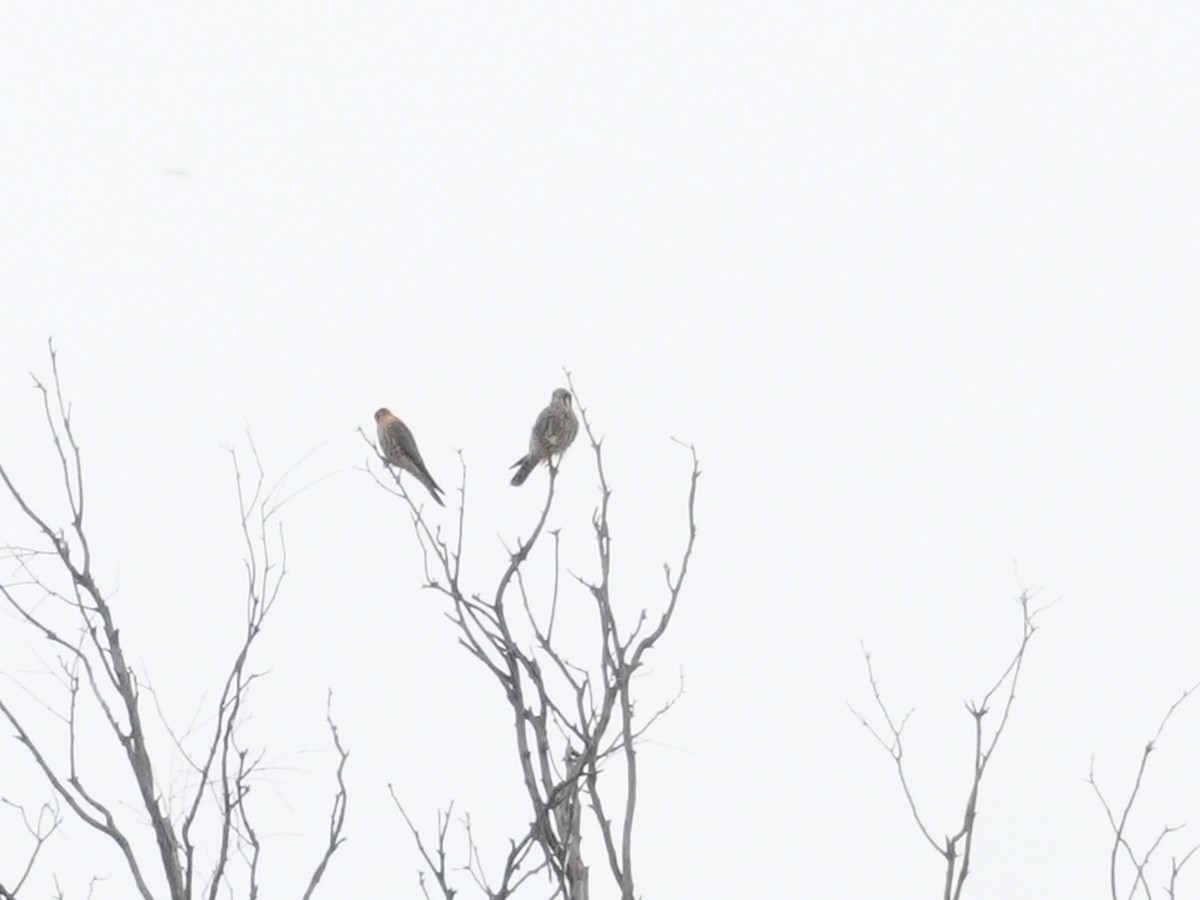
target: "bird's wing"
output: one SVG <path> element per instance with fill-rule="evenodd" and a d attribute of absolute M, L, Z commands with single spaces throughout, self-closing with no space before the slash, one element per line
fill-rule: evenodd
<path fill-rule="evenodd" d="M 553 450 L 555 443 L 555 436 L 557 428 L 555 412 L 552 406 L 548 406 L 539 413 L 532 430 L 530 444 L 530 455 L 540 459 Z"/>
<path fill-rule="evenodd" d="M 394 418 L 387 424 L 387 435 L 388 441 L 395 453 L 408 457 L 421 464 L 421 457 L 411 430 L 398 418 Z"/>
<path fill-rule="evenodd" d="M 554 410 L 552 406 L 548 406 L 540 412 L 533 429 L 533 435 L 541 439 L 545 439 L 553 435 L 557 428 L 556 418 Z"/>

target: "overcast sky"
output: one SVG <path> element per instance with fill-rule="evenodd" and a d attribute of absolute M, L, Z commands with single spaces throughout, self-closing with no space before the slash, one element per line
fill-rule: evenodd
<path fill-rule="evenodd" d="M 262 800 L 271 823 L 264 897 L 296 897 L 322 835 L 334 760 L 322 719 L 327 687 L 351 754 L 348 841 L 327 872 L 325 897 L 416 897 L 417 854 L 385 791 L 391 781 L 425 823 L 453 798 L 496 849 L 528 820 L 501 696 L 459 646 L 423 578 L 406 513 L 361 472 L 373 410 L 388 405 L 411 425 L 432 473 L 454 497 L 459 447 L 469 466 L 468 544 L 479 589 L 493 582 L 503 549 L 533 524 L 545 474 L 514 490 L 507 473 L 566 366 L 606 443 L 619 614 L 662 608 L 661 564 L 681 553 L 689 457 L 671 438 L 694 442 L 702 459 L 697 556 L 675 620 L 637 684 L 649 710 L 686 678 L 686 695 L 645 744 L 636 865 L 645 898 L 789 897 L 916 898 L 940 895 L 940 862 L 915 830 L 888 758 L 845 708 L 870 706 L 858 641 L 871 647 L 887 699 L 913 714 L 907 734 L 914 792 L 936 836 L 957 830 L 970 772 L 971 723 L 962 706 L 999 676 L 1019 638 L 1021 583 L 1054 602 L 1031 646 L 1009 730 L 984 784 L 970 897 L 1098 898 L 1107 890 L 1108 824 L 1084 780 L 1093 753 L 1100 782 L 1119 799 L 1166 707 L 1200 674 L 1198 403 L 1200 326 L 1200 11 L 1173 4 L 564 4 L 220 3 L 10 7 L 0 37 L 0 458 L 47 510 L 60 500 L 30 370 L 47 373 L 46 338 L 54 336 L 85 459 L 97 577 L 114 598 L 126 646 L 176 726 L 185 728 L 235 650 L 242 559 L 228 444 L 245 451 L 248 426 L 271 476 L 317 447 L 293 482 L 322 481 L 285 508 L 291 573 L 263 643 L 251 734 L 281 767 Z M 1192 823 L 1165 855 L 1200 843 L 1200 697 L 1164 735 L 1131 825 L 1142 848 L 1163 824 Z M 52 872 L 75 899 L 97 873 L 96 899 L 132 896 L 117 854 L 73 822 L 49 850 L 30 898 L 50 897 Z M 566 455 L 555 514 L 568 559 L 586 572 L 596 479 L 583 446 Z M 1 693 L 47 689 L 48 652 L 6 612 L 0 619 Z M 0 741 L 0 795 L 34 805 L 48 793 L 15 741 Z M 0 879 L 13 870 L 16 818 L 0 809 Z M 0 544 L 27 536 L 11 502 L 0 498 Z"/>

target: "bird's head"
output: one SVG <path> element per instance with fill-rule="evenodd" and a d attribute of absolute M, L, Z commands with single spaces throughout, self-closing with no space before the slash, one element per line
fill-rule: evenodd
<path fill-rule="evenodd" d="M 559 388 L 553 392 L 552 398 L 552 402 L 556 402 L 570 407 L 572 403 L 572 395 L 567 389 Z"/>
<path fill-rule="evenodd" d="M 374 417 L 377 423 L 386 418 L 390 418 L 392 415 L 388 408 L 380 408 L 375 412 Z"/>

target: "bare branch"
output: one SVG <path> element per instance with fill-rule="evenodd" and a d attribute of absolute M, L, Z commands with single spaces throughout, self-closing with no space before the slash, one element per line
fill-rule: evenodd
<path fill-rule="evenodd" d="M 36 818 L 32 822 L 24 806 L 4 798 L 0 796 L 0 803 L 17 811 L 28 834 L 33 838 L 34 844 L 29 853 L 24 867 L 11 890 L 0 880 L 0 900 L 14 900 L 22 889 L 33 869 L 44 844 L 62 823 L 60 808 L 56 803 L 43 803 Z"/>
<path fill-rule="evenodd" d="M 1111 900 L 1120 900 L 1117 867 L 1118 857 L 1124 852 L 1133 867 L 1134 874 L 1128 895 L 1131 899 L 1140 887 L 1147 900 L 1153 895 L 1145 873 L 1154 853 L 1168 834 L 1178 830 L 1181 826 L 1164 826 L 1145 854 L 1139 859 L 1128 838 L 1128 827 L 1130 816 L 1142 786 L 1149 759 L 1170 720 L 1178 709 L 1200 686 L 1200 681 L 1185 690 L 1179 698 L 1170 706 L 1161 720 L 1153 737 L 1143 748 L 1132 789 L 1118 819 L 1095 778 L 1094 758 L 1087 780 L 1101 804 L 1113 832 L 1113 841 L 1109 856 L 1109 884 Z M 1168 896 L 1173 897 L 1179 872 L 1195 850 L 1193 847 L 1178 864 L 1172 857 L 1172 871 L 1168 887 Z"/>
<path fill-rule="evenodd" d="M 312 875 L 302 900 L 309 900 L 320 881 L 331 858 L 344 841 L 342 834 L 346 812 L 347 792 L 344 777 L 344 771 L 349 755 L 342 745 L 337 727 L 333 721 L 331 709 L 332 691 L 327 694 L 327 710 L 326 719 L 335 748 L 339 756 L 339 761 L 336 771 L 336 780 L 338 788 L 330 815 L 329 836 L 325 851 Z"/>
<path fill-rule="evenodd" d="M 1178 878 L 1183 868 L 1195 853 L 1200 849 L 1200 845 L 1193 846 L 1180 860 L 1172 856 L 1171 863 L 1171 870 L 1170 877 L 1167 888 L 1168 892 L 1168 900 L 1176 900 L 1176 890 Z"/>
<path fill-rule="evenodd" d="M 449 885 L 447 878 L 445 844 L 446 834 L 453 808 L 453 802 L 444 814 L 438 811 L 438 841 L 436 849 L 437 863 L 433 858 L 425 846 L 418 831 L 396 795 L 393 784 L 389 783 L 388 790 L 396 806 L 412 833 L 418 849 L 442 892 L 443 900 L 453 900 L 457 891 Z M 425 896 L 429 896 L 422 877 L 421 886 Z"/>
<path fill-rule="evenodd" d="M 873 667 L 870 654 L 864 645 L 862 651 L 873 696 L 891 735 L 890 741 L 885 739 L 877 732 L 864 715 L 851 706 L 851 711 L 862 724 L 893 759 L 902 788 L 912 816 L 924 838 L 940 855 L 944 855 L 943 849 L 933 837 L 920 815 L 905 772 L 903 760 L 904 756 L 902 737 L 903 730 L 914 710 L 910 710 L 896 723 L 883 700 Z"/>
<path fill-rule="evenodd" d="M 1023 590 L 1019 598 L 1022 614 L 1022 636 L 1016 651 L 1001 675 L 986 692 L 980 701 L 965 703 L 972 720 L 974 742 L 972 778 L 959 829 L 939 843 L 920 815 L 904 766 L 903 730 L 911 714 L 912 709 L 897 721 L 883 701 L 869 653 L 862 648 L 873 696 L 890 737 L 882 736 L 865 716 L 850 705 L 850 711 L 892 758 L 910 812 L 925 840 L 945 862 L 943 885 L 943 900 L 960 900 L 967 876 L 970 872 L 979 796 L 984 774 L 1010 718 L 1025 655 L 1030 640 L 1037 629 L 1035 619 L 1039 611 L 1030 609 L 1031 591 Z M 992 698 L 1003 691 L 1005 699 L 1002 714 L 990 736 L 985 733 L 984 722 Z"/>

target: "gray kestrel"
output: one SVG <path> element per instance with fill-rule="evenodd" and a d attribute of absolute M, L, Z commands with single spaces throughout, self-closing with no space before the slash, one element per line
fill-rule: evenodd
<path fill-rule="evenodd" d="M 379 442 L 382 453 L 388 463 L 410 473 L 428 490 L 435 501 L 440 505 L 444 505 L 440 495 L 442 491 L 427 470 L 410 429 L 387 408 L 380 408 L 375 414 Z"/>
<path fill-rule="evenodd" d="M 543 461 L 549 462 L 551 455 L 561 456 L 575 438 L 578 430 L 578 421 L 572 407 L 572 396 L 568 390 L 559 387 L 553 392 L 550 405 L 541 411 L 531 432 L 528 454 L 513 465 L 517 470 L 510 483 L 515 486 L 523 484 L 536 465 Z"/>

